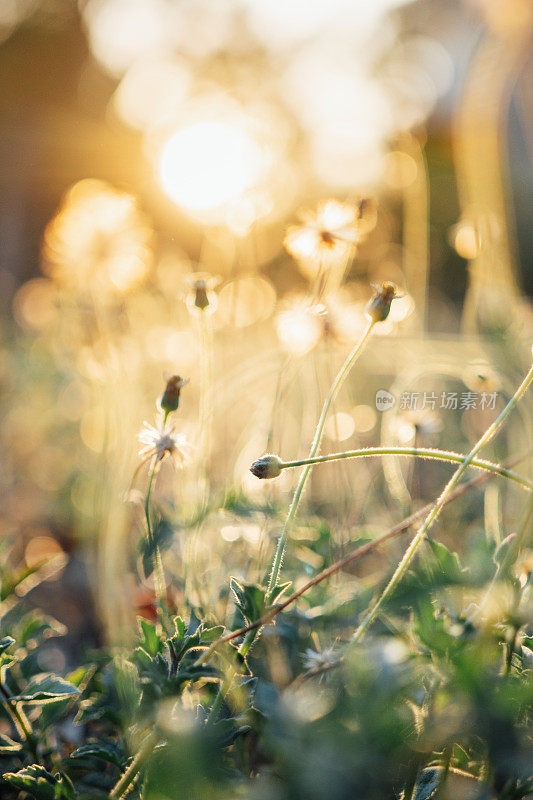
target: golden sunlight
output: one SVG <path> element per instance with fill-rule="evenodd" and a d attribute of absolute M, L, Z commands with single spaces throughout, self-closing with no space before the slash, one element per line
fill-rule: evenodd
<path fill-rule="evenodd" d="M 252 189 L 260 177 L 263 159 L 261 148 L 241 125 L 231 122 L 213 121 L 196 122 L 188 125 L 172 135 L 162 149 L 159 165 L 159 174 L 162 186 L 173 201 L 185 210 L 192 212 L 210 212 L 242 199 L 248 190 Z"/>

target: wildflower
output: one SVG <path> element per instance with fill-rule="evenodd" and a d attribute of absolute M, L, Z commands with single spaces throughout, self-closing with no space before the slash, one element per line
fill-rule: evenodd
<path fill-rule="evenodd" d="M 333 646 L 320 652 L 315 651 L 310 648 L 306 649 L 302 657 L 304 668 L 309 671 L 323 671 L 334 668 L 339 664 L 340 660 L 338 653 L 335 650 Z"/>
<path fill-rule="evenodd" d="M 367 316 L 375 323 L 385 321 L 389 315 L 391 304 L 394 299 L 402 296 L 394 283 L 387 281 L 379 285 L 372 284 L 377 293 L 370 300 L 366 308 Z"/>
<path fill-rule="evenodd" d="M 166 425 L 166 423 L 158 423 L 157 427 L 144 422 L 143 430 L 138 434 L 138 438 L 141 444 L 145 445 L 139 452 L 139 456 L 144 456 L 145 460 L 153 456 L 157 457 L 157 461 L 161 461 L 165 458 L 167 454 L 171 456 L 175 464 L 182 467 L 188 459 L 192 448 L 184 434 L 174 434 L 174 428 Z"/>
<path fill-rule="evenodd" d="M 151 249 L 153 233 L 144 214 L 140 211 L 134 196 L 117 190 L 103 181 L 87 179 L 75 184 L 66 195 L 60 209 L 45 231 L 43 252 L 45 272 L 56 282 L 71 289 L 86 291 L 88 284 L 106 292 L 126 292 L 134 288 L 146 278 L 152 259 Z"/>
<path fill-rule="evenodd" d="M 270 479 L 278 477 L 280 475 L 283 468 L 281 459 L 277 456 L 272 454 L 266 454 L 254 462 L 250 468 L 252 474 L 261 479 Z"/>
<path fill-rule="evenodd" d="M 161 409 L 167 414 L 176 410 L 179 406 L 180 395 L 181 389 L 189 383 L 189 379 L 181 378 L 178 374 L 168 378 L 165 390 L 161 398 L 160 403 Z"/>
<path fill-rule="evenodd" d="M 331 257 L 342 258 L 349 254 L 351 248 L 361 240 L 365 228 L 362 224 L 362 213 L 364 206 L 346 202 L 341 202 L 334 200 L 320 202 L 315 213 L 304 211 L 300 213 L 301 224 L 289 227 L 284 240 L 284 245 L 289 253 L 294 257 L 298 259 L 314 258 L 318 260 Z"/>

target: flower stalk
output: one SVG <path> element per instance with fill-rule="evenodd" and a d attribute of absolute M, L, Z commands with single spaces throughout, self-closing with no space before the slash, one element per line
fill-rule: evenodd
<path fill-rule="evenodd" d="M 415 457 L 461 464 L 465 457 L 459 453 L 432 448 L 400 447 L 381 446 L 356 449 L 298 460 L 284 462 L 276 456 L 268 454 L 257 460 L 250 468 L 253 474 L 262 479 L 276 478 L 285 469 L 340 460 L 393 455 L 401 457 Z M 504 467 L 484 459 L 473 458 L 468 466 L 480 469 L 508 478 L 529 491 L 533 491 L 533 483 L 517 473 Z"/>

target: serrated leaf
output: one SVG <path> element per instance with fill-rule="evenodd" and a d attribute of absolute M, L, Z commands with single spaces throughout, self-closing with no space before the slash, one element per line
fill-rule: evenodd
<path fill-rule="evenodd" d="M 69 778 L 61 773 L 54 775 L 40 765 L 32 765 L 13 773 L 5 773 L 2 778 L 9 784 L 20 791 L 25 791 L 37 800 L 75 800 L 75 790 Z"/>
<path fill-rule="evenodd" d="M 208 628 L 203 630 L 201 636 L 201 640 L 202 644 L 210 644 L 219 639 L 223 635 L 225 628 L 221 625 Z"/>
<path fill-rule="evenodd" d="M 257 584 L 241 584 L 236 578 L 230 577 L 230 588 L 234 595 L 235 603 L 245 619 L 250 624 L 256 622 L 265 612 L 267 607 L 265 602 L 266 588 Z"/>
<path fill-rule="evenodd" d="M 27 685 L 24 693 L 13 697 L 13 701 L 31 704 L 44 704 L 62 701 L 68 698 L 81 693 L 77 687 L 58 676 L 49 673 L 45 673 L 40 675 L 35 676 Z"/>
<path fill-rule="evenodd" d="M 178 616 L 173 617 L 173 621 L 176 631 L 176 635 L 182 639 L 186 636 L 187 627 L 182 617 Z"/>

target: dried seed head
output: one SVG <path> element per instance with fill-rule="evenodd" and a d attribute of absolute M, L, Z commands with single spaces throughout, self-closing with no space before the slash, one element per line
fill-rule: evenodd
<path fill-rule="evenodd" d="M 389 314 L 392 301 L 396 298 L 402 296 L 394 283 L 386 281 L 379 286 L 374 286 L 376 293 L 369 302 L 366 308 L 367 316 L 375 323 L 385 321 Z"/>
<path fill-rule="evenodd" d="M 280 458 L 273 454 L 266 454 L 251 465 L 250 470 L 252 474 L 261 479 L 270 479 L 278 477 L 281 473 L 282 469 L 282 462 Z"/>
<path fill-rule="evenodd" d="M 179 375 L 175 375 L 168 379 L 165 390 L 162 396 L 160 403 L 161 409 L 168 414 L 178 409 L 181 389 L 188 384 L 189 379 L 182 379 Z"/>

